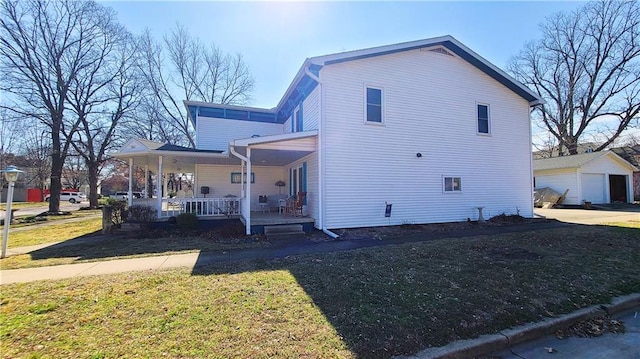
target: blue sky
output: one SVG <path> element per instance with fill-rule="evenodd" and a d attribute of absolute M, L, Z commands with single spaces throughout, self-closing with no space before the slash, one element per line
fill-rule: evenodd
<path fill-rule="evenodd" d="M 509 58 L 518 52 L 525 43 L 540 37 L 539 24 L 556 12 L 574 10 L 584 3 L 573 1 L 557 2 L 543 1 L 521 2 L 509 1 L 489 2 L 481 1 L 451 2 L 246 2 L 184 1 L 110 1 L 102 3 L 117 11 L 120 21 L 132 32 L 138 34 L 148 27 L 159 39 L 177 23 L 186 26 L 192 34 L 206 43 L 214 42 L 225 52 L 242 53 L 255 78 L 255 88 L 249 106 L 271 108 L 277 104 L 305 58 L 332 53 L 446 35 L 451 35 L 499 67 L 504 68 Z"/>

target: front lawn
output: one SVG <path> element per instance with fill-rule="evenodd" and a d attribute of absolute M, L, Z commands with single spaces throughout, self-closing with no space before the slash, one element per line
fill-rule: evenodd
<path fill-rule="evenodd" d="M 270 358 L 274 357 L 309 358 L 386 358 L 396 355 L 413 353 L 428 346 L 441 346 L 457 339 L 470 338 L 599 303 L 608 303 L 612 297 L 640 291 L 640 233 L 638 229 L 601 226 L 573 226 L 564 228 L 498 235 L 439 240 L 273 260 L 203 266 L 187 269 L 134 273 L 9 285 L 4 285 L 0 294 L 0 351 L 7 357 L 151 357 Z"/>
<path fill-rule="evenodd" d="M 219 227 L 215 229 L 189 232 L 181 231 L 166 232 L 160 231 L 144 231 L 127 235 L 118 235 L 104 236 L 100 235 L 101 223 L 101 217 L 91 220 L 55 225 L 17 232 L 10 235 L 9 248 L 31 242 L 41 242 L 46 239 L 51 242 L 64 241 L 26 254 L 11 256 L 0 260 L 0 269 L 4 270 L 108 260 L 192 252 L 221 251 L 234 249 L 262 247 L 271 245 L 261 236 L 245 237 L 244 226 L 239 222 Z"/>
<path fill-rule="evenodd" d="M 46 225 L 39 225 L 32 228 L 26 228 L 10 232 L 8 246 L 9 248 L 14 247 L 27 246 L 39 244 L 58 242 L 76 238 L 100 231 L 102 227 L 102 218 L 91 218 L 88 219 L 65 223 L 46 223 Z M 12 225 L 10 228 L 14 228 Z"/>

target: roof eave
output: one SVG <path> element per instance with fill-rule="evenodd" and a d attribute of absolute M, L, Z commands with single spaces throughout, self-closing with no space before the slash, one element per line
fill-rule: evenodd
<path fill-rule="evenodd" d="M 306 131 L 273 135 L 240 139 L 235 139 L 228 144 L 233 147 L 245 147 L 258 144 L 272 143 L 275 142 L 292 140 L 313 137 L 318 135 L 318 130 L 309 130 L 311 131 Z"/>

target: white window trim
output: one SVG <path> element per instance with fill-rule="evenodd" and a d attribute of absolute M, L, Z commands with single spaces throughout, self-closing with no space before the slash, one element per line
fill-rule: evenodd
<path fill-rule="evenodd" d="M 442 178 L 442 192 L 445 194 L 463 193 L 462 179 L 462 176 L 456 175 L 443 175 Z M 460 185 L 461 189 L 459 190 L 446 191 L 446 179 L 449 178 L 454 178 L 452 179 L 458 178 L 460 181 Z"/>
<path fill-rule="evenodd" d="M 474 110 L 475 117 L 476 133 L 477 135 L 484 136 L 491 136 L 492 134 L 492 124 L 491 107 L 489 103 L 483 102 L 476 102 Z M 479 131 L 478 120 L 479 122 L 478 113 L 478 105 L 482 105 L 487 107 L 487 112 L 488 130 L 487 134 Z"/>
<path fill-rule="evenodd" d="M 296 177 L 291 179 L 296 183 L 295 187 L 299 187 L 302 185 L 302 181 L 300 175 L 303 169 L 303 163 L 301 162 L 290 167 L 290 171 L 296 171 Z M 297 192 L 301 192 L 301 188 L 295 188 L 297 189 L 293 195 L 297 195 Z M 291 184 L 293 190 L 293 181 Z"/>
<path fill-rule="evenodd" d="M 291 116 L 291 120 L 293 125 L 293 133 L 301 132 L 300 131 L 298 127 L 298 119 L 296 115 L 299 110 L 300 110 L 300 106 L 299 105 L 294 108 L 294 109 Z"/>
<path fill-rule="evenodd" d="M 363 120 L 364 124 L 376 126 L 384 126 L 386 117 L 385 112 L 386 108 L 385 101 L 385 89 L 381 86 L 370 84 L 365 83 L 363 87 L 364 111 L 364 116 Z M 372 89 L 376 89 L 381 91 L 381 122 L 367 121 L 367 90 L 368 88 Z"/>

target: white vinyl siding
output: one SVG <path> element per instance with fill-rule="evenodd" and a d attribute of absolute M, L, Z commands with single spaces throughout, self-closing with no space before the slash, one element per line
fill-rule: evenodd
<path fill-rule="evenodd" d="M 316 87 L 306 98 L 303 103 L 303 127 L 305 131 L 313 130 L 317 130 L 319 121 L 320 109 L 320 86 L 316 86 Z"/>
<path fill-rule="evenodd" d="M 240 197 L 241 191 L 241 184 L 231 184 L 231 173 L 241 171 L 241 166 L 201 165 L 197 165 L 197 173 L 196 186 L 198 194 L 201 186 L 210 186 L 210 193 L 206 197 L 215 198 L 219 198 L 230 194 Z M 254 165 L 251 172 L 255 174 L 255 183 L 251 184 L 251 191 L 252 195 L 251 202 L 251 208 L 253 211 L 260 210 L 258 199 L 259 195 L 273 195 L 278 194 L 278 188 L 274 184 L 279 180 L 283 180 L 288 181 L 284 174 L 284 169 L 281 167 L 257 166 Z"/>
<path fill-rule="evenodd" d="M 392 225 L 406 223 L 433 223 L 477 219 L 477 206 L 483 206 L 486 218 L 503 213 L 531 217 L 533 213 L 530 155 L 529 110 L 528 102 L 465 61 L 453 56 L 443 56 L 434 52 L 414 50 L 324 66 L 320 73 L 323 84 L 323 118 L 325 122 L 326 175 L 326 221 L 328 228 Z M 384 126 L 362 126 L 365 115 L 365 97 L 362 89 L 370 83 L 384 88 Z M 479 98 L 491 104 L 491 137 L 476 136 L 477 118 L 476 102 Z M 454 196 L 443 192 L 442 175 L 449 173 L 464 178 L 464 191 Z M 385 202 L 393 204 L 391 218 L 384 218 Z"/>
<path fill-rule="evenodd" d="M 293 118 L 291 115 L 285 122 L 283 126 L 284 132 L 285 133 L 291 133 L 292 131 L 292 124 Z"/>
<path fill-rule="evenodd" d="M 199 116 L 197 122 L 197 129 L 196 148 L 207 150 L 218 150 L 227 151 L 229 142 L 236 139 L 240 139 L 249 138 L 255 135 L 262 136 L 279 134 L 283 134 L 283 125 L 279 124 L 251 121 L 226 119 L 203 117 Z"/>

